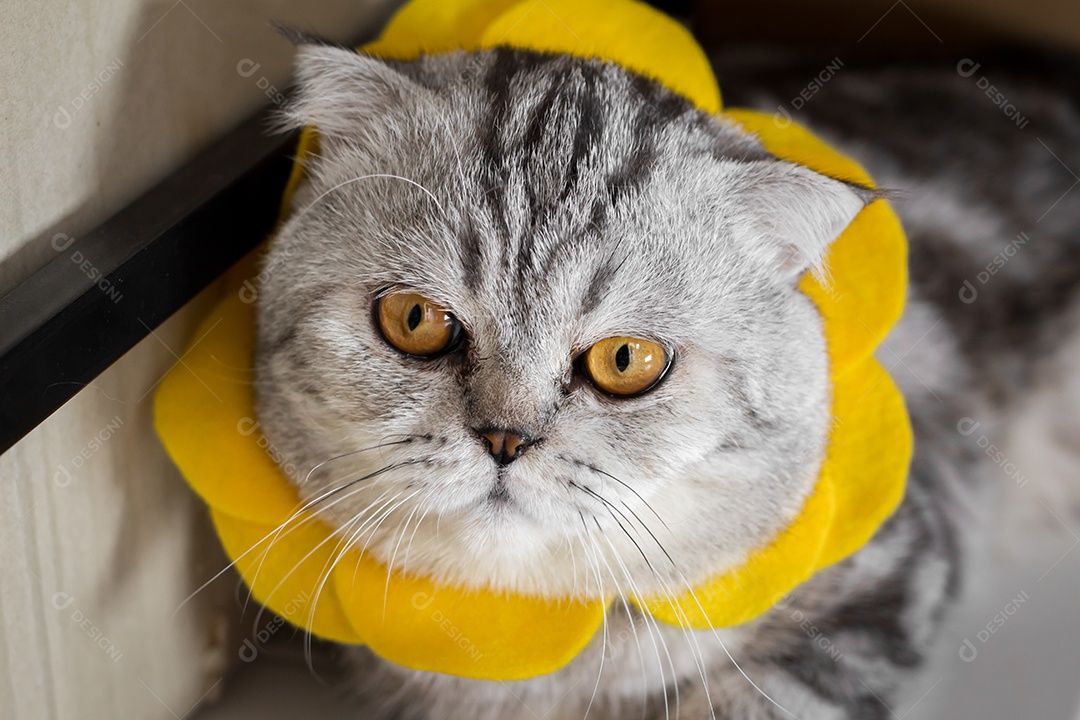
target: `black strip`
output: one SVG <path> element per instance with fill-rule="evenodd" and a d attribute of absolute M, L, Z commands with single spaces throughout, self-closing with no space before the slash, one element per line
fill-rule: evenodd
<path fill-rule="evenodd" d="M 0 299 L 0 453 L 8 449 L 258 244 L 273 229 L 298 135 L 267 136 L 268 110 L 246 122 L 93 231 L 73 241 L 61 234 L 51 240 L 60 255 Z"/>

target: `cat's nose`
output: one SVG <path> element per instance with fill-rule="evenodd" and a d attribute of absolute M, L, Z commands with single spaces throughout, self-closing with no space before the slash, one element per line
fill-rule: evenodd
<path fill-rule="evenodd" d="M 500 466 L 506 466 L 519 457 L 531 445 L 535 443 L 535 439 L 531 438 L 523 433 L 507 430 L 486 428 L 477 430 L 478 435 L 486 444 L 490 453 Z"/>

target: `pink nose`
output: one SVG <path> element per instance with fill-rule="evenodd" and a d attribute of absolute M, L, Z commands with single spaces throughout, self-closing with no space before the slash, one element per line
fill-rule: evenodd
<path fill-rule="evenodd" d="M 528 446 L 532 444 L 517 433 L 505 430 L 485 430 L 478 433 L 485 440 L 490 453 L 500 465 L 505 466 L 521 455 Z"/>

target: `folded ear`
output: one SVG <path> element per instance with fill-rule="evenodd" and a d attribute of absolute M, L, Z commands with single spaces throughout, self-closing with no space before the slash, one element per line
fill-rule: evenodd
<path fill-rule="evenodd" d="M 861 210 L 877 196 L 874 190 L 828 177 L 796 164 L 782 161 L 756 161 L 739 166 L 732 219 L 733 232 L 754 254 L 761 254 L 785 280 L 797 281 L 807 270 L 822 274 L 822 264 L 829 247 Z"/>
<path fill-rule="evenodd" d="M 298 45 L 295 66 L 297 88 L 295 97 L 280 113 L 280 124 L 287 129 L 309 125 L 314 126 L 321 139 L 366 145 L 373 142 L 377 148 L 395 136 L 394 118 L 399 118 L 417 103 L 429 101 L 430 92 L 379 59 L 342 48 L 324 44 L 305 43 Z"/>

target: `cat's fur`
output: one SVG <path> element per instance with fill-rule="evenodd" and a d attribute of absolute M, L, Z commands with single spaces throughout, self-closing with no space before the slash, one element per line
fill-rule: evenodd
<path fill-rule="evenodd" d="M 559 596 L 677 591 L 743 559 L 796 514 L 816 477 L 828 431 L 828 381 L 820 319 L 795 284 L 872 194 L 778 161 L 734 128 L 705 115 L 658 86 L 606 63 L 506 50 L 387 64 L 327 46 L 300 47 L 300 95 L 287 120 L 320 128 L 320 150 L 294 200 L 294 215 L 274 239 L 261 277 L 257 377 L 258 415 L 271 442 L 301 471 L 295 479 L 308 500 L 352 481 L 322 512 L 348 538 L 397 568 L 451 582 Z M 908 492 L 902 507 L 862 551 L 804 584 L 766 616 L 733 630 L 688 633 L 614 604 L 602 633 L 564 670 L 528 681 L 488 682 L 403 670 L 360 650 L 352 651 L 363 717 L 468 718 L 783 717 L 885 719 L 920 666 L 965 574 L 965 562 L 996 471 L 956 423 L 969 416 L 992 428 L 1037 377 L 1032 357 L 1055 353 L 1072 298 L 1080 191 L 1040 216 L 1071 183 L 1030 132 L 997 129 L 967 78 L 927 72 L 873 88 L 888 78 L 854 72 L 838 77 L 810 123 L 866 164 L 881 185 L 906 191 L 897 204 L 912 242 L 912 289 L 907 312 L 878 354 L 907 397 L 917 439 Z M 452 308 L 470 333 L 463 353 L 433 362 L 406 358 L 383 342 L 372 322 L 372 302 L 394 287 L 420 292 Z M 628 401 L 603 397 L 575 374 L 573 357 L 598 339 L 623 333 L 657 339 L 676 353 L 670 374 L 653 392 Z M 544 440 L 502 472 L 474 430 L 493 425 L 526 430 Z M 967 306 L 957 298 L 963 283 L 1020 230 L 1034 238 Z M 1038 117 L 1065 163 L 1079 168 L 1076 107 L 1061 102 Z M 940 148 L 984 129 L 1011 152 L 934 164 Z M 786 97 L 767 85 L 744 87 L 724 76 L 726 100 L 775 108 Z M 913 135 L 877 131 L 928 98 L 940 107 Z M 1029 299 L 1040 273 L 1053 268 L 1054 284 L 1044 305 Z M 1047 103 L 1015 89 L 1033 117 Z M 996 175 L 1023 179 L 1000 191 Z"/>

